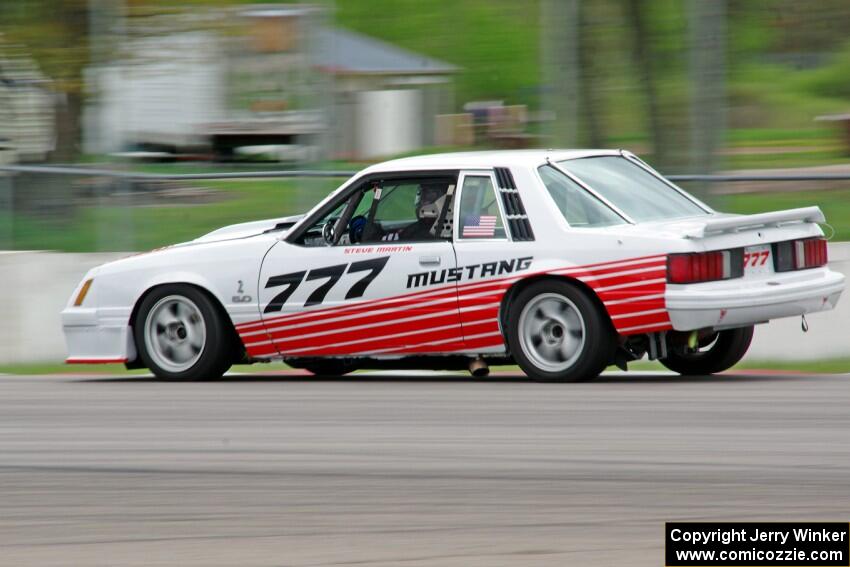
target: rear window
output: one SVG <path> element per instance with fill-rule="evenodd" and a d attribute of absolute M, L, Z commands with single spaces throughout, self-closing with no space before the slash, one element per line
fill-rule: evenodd
<path fill-rule="evenodd" d="M 657 177 L 628 159 L 618 156 L 599 156 L 560 161 L 558 165 L 579 179 L 636 222 L 662 220 L 709 214 L 710 213 Z"/>
<path fill-rule="evenodd" d="M 537 169 L 546 188 L 559 210 L 571 227 L 596 227 L 623 224 L 627 222 L 606 205 L 560 171 L 549 165 L 544 165 Z"/>

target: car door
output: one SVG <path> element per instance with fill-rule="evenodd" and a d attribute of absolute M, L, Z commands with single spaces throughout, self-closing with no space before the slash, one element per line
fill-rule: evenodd
<path fill-rule="evenodd" d="M 268 347 L 287 357 L 387 355 L 438 352 L 445 347 L 459 344 L 462 334 L 457 308 L 456 292 L 448 274 L 457 267 L 451 240 L 437 231 L 416 231 L 417 209 L 416 199 L 422 185 L 436 179 L 420 177 L 375 179 L 362 183 L 351 195 L 343 196 L 293 242 L 283 241 L 273 247 L 263 261 L 259 284 L 260 306 L 268 335 Z M 456 178 L 446 178 L 446 188 L 456 183 Z M 427 219 L 420 224 L 427 229 Z"/>
<path fill-rule="evenodd" d="M 458 285 L 459 312 L 464 332 L 465 350 L 472 352 L 504 352 L 504 344 L 499 321 L 500 307 L 505 292 L 512 283 L 512 278 L 529 269 L 532 260 L 527 243 L 513 242 L 506 223 L 502 200 L 497 189 L 496 178 L 491 170 L 461 172 L 458 186 L 457 205 L 454 209 L 454 242 L 457 261 L 463 276 Z"/>

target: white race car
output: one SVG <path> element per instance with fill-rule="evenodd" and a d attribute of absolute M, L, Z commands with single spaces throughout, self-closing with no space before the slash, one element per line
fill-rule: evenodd
<path fill-rule="evenodd" d="M 756 323 L 834 308 L 844 286 L 844 276 L 827 268 L 827 247 L 819 223 L 825 219 L 817 207 L 749 215 L 720 214 L 665 179 L 629 151 L 537 150 L 444 154 L 394 160 L 369 167 L 345 183 L 305 215 L 232 225 L 191 241 L 105 264 L 88 272 L 61 315 L 71 363 L 126 363 L 167 379 L 215 378 L 235 364 L 279 359 L 318 374 L 339 375 L 360 368 L 468 369 L 477 375 L 487 373 L 488 364 L 516 363 L 535 381 L 589 380 L 613 363 L 621 367 L 646 355 L 683 374 L 707 374 L 725 370 L 740 360 L 748 349 Z"/>

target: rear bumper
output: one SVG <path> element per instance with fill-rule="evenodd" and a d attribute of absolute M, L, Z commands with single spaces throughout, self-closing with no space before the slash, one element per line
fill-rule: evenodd
<path fill-rule="evenodd" d="M 845 276 L 825 268 L 784 273 L 749 281 L 736 280 L 687 285 L 668 285 L 665 295 L 667 309 L 674 329 L 684 331 L 705 328 L 719 328 L 749 325 L 783 317 L 797 316 L 834 308 L 844 288 Z"/>
<path fill-rule="evenodd" d="M 120 363 L 130 361 L 137 357 L 131 329 L 127 323 L 129 317 L 121 316 L 105 317 L 95 309 L 69 307 L 61 313 L 63 328 L 68 354 L 66 363 L 86 364 L 105 363 Z"/>

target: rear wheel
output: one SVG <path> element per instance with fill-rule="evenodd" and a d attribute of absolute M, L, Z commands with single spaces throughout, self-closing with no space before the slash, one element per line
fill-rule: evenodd
<path fill-rule="evenodd" d="M 507 319 L 507 339 L 513 357 L 525 373 L 534 380 L 542 382 L 570 382 L 590 380 L 596 377 L 611 361 L 616 346 L 615 335 L 609 323 L 598 307 L 583 290 L 565 281 L 545 280 L 530 285 L 519 293 L 512 304 Z"/>
<path fill-rule="evenodd" d="M 671 352 L 666 358 L 659 361 L 669 369 L 684 375 L 706 375 L 724 371 L 730 368 L 740 361 L 747 351 L 752 341 L 754 330 L 753 326 L 720 331 L 713 335 L 701 340 L 695 352 Z"/>
<path fill-rule="evenodd" d="M 233 359 L 233 343 L 230 330 L 219 311 L 210 298 L 198 289 L 184 284 L 173 284 L 156 288 L 144 298 L 140 306 L 134 329 L 134 336 L 141 360 L 157 377 L 170 380 L 197 380 L 218 378 L 230 367 Z"/>

